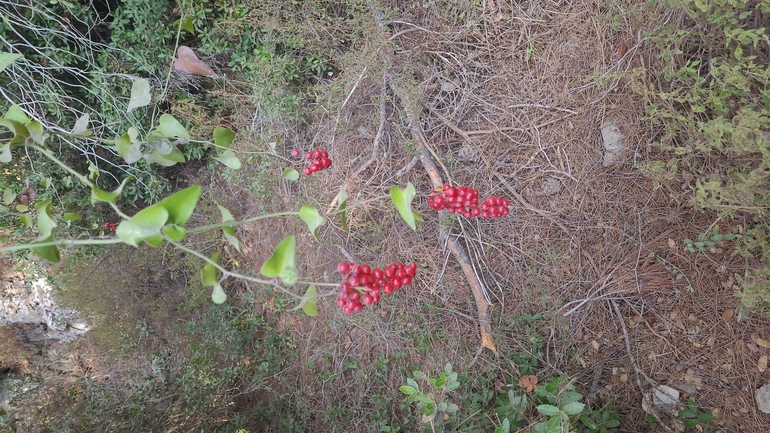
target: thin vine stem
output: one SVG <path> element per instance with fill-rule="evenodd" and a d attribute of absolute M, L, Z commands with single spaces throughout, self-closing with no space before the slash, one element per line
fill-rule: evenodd
<path fill-rule="evenodd" d="M 0 247 L 0 253 L 16 251 L 40 247 L 55 246 L 74 246 L 97 245 L 105 245 L 123 243 L 119 238 L 110 238 L 108 239 L 85 239 L 81 240 L 67 239 L 61 239 L 53 241 L 29 243 L 25 244 L 17 244 L 10 246 Z"/>
<path fill-rule="evenodd" d="M 282 212 L 262 215 L 241 220 L 234 220 L 226 222 L 205 225 L 192 228 L 187 230 L 187 233 L 195 233 L 217 228 L 229 227 L 233 227 L 250 223 L 259 220 L 273 217 L 288 216 L 298 216 L 300 212 L 289 211 L 291 212 Z"/>

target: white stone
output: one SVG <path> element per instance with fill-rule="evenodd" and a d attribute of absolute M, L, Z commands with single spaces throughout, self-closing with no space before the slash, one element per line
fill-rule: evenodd
<path fill-rule="evenodd" d="M 756 390 L 755 394 L 755 398 L 757 405 L 758 409 L 763 413 L 770 414 L 770 382 L 768 382 L 760 388 Z"/>
<path fill-rule="evenodd" d="M 603 166 L 607 167 L 619 162 L 622 154 L 626 147 L 624 135 L 612 120 L 607 120 L 602 126 L 601 132 L 602 132 L 603 145 L 605 150 L 604 155 Z"/>
<path fill-rule="evenodd" d="M 675 414 L 676 407 L 679 402 L 680 395 L 679 391 L 671 387 L 663 385 L 658 385 L 653 388 L 653 402 L 655 407 L 661 412 Z"/>

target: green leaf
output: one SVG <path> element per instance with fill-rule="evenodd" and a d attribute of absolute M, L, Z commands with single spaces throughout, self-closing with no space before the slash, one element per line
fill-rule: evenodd
<path fill-rule="evenodd" d="M 276 247 L 272 255 L 263 265 L 260 272 L 265 276 L 269 278 L 279 277 L 281 281 L 288 285 L 294 285 L 298 278 L 295 262 L 296 241 L 294 235 L 289 235 Z"/>
<path fill-rule="evenodd" d="M 36 121 L 29 121 L 26 125 L 30 138 L 32 138 L 33 142 L 38 145 L 43 146 L 48 136 L 45 132 L 44 128 L 42 124 Z"/>
<path fill-rule="evenodd" d="M 412 387 L 416 389 L 419 389 L 419 387 L 415 380 L 411 379 L 412 378 L 407 378 L 407 384 Z"/>
<path fill-rule="evenodd" d="M 3 202 L 7 205 L 9 205 L 13 203 L 17 196 L 17 194 L 13 192 L 10 188 L 8 188 L 4 190 L 3 195 Z"/>
<path fill-rule="evenodd" d="M 189 138 L 190 136 L 188 132 L 184 126 L 175 118 L 169 114 L 162 114 L 159 120 L 159 125 L 157 129 L 167 138 L 175 137 L 184 138 Z"/>
<path fill-rule="evenodd" d="M 226 150 L 218 157 L 212 158 L 217 161 L 218 161 L 227 167 L 233 170 L 237 170 L 241 168 L 241 164 L 240 160 L 236 157 L 234 152 L 231 150 Z"/>
<path fill-rule="evenodd" d="M 545 424 L 546 430 L 547 433 L 563 433 L 561 426 L 561 421 L 560 417 L 555 416 L 548 419 Z"/>
<path fill-rule="evenodd" d="M 200 196 L 201 188 L 199 185 L 194 185 L 172 195 L 152 206 L 160 206 L 165 208 L 168 212 L 168 222 L 172 224 L 183 225 L 189 220 L 196 206 Z"/>
<path fill-rule="evenodd" d="M 156 150 L 152 150 L 154 151 L 145 157 L 146 160 L 151 163 L 156 163 L 165 167 L 169 167 L 179 163 L 185 162 L 185 158 L 181 151 L 175 146 L 172 146 L 172 150 L 170 154 L 166 155 L 161 154 Z"/>
<path fill-rule="evenodd" d="M 168 155 L 172 153 L 175 146 L 171 142 L 163 133 L 156 129 L 150 132 L 147 137 L 146 141 L 148 146 L 153 149 L 158 151 L 159 154 L 164 155 Z"/>
<path fill-rule="evenodd" d="M 15 105 L 10 106 L 3 118 L 9 120 L 17 122 L 23 125 L 29 123 L 31 120 L 26 114 L 18 105 L 14 104 Z"/>
<path fill-rule="evenodd" d="M 401 392 L 407 395 L 412 395 L 416 393 L 416 389 L 412 387 L 408 386 L 401 386 L 399 389 Z"/>
<path fill-rule="evenodd" d="M 588 429 L 592 430 L 592 431 L 597 429 L 597 426 L 595 422 L 590 418 L 586 415 L 584 414 L 579 417 L 579 419 Z"/>
<path fill-rule="evenodd" d="M 88 136 L 92 135 L 92 132 L 88 129 L 90 122 L 90 113 L 86 113 L 79 117 L 75 124 L 71 133 L 75 135 Z"/>
<path fill-rule="evenodd" d="M 39 180 L 39 184 L 41 188 L 45 189 L 49 189 L 52 185 L 53 184 L 51 179 L 47 177 L 44 177 Z"/>
<path fill-rule="evenodd" d="M 239 240 L 236 235 L 235 228 L 230 226 L 225 226 L 221 228 L 223 229 L 224 235 L 228 242 L 236 248 L 240 253 Z M 225 223 L 229 221 L 235 221 L 230 211 L 226 208 L 220 205 L 217 205 L 222 215 L 222 222 Z"/>
<path fill-rule="evenodd" d="M 309 205 L 305 205 L 300 209 L 299 213 L 299 217 L 305 222 L 313 236 L 318 240 L 318 228 L 326 222 L 326 218 L 320 215 L 318 211 L 313 207 Z"/>
<path fill-rule="evenodd" d="M 169 219 L 169 212 L 165 207 L 156 205 L 144 209 L 136 214 L 131 219 L 123 221 L 119 224 L 116 230 L 116 234 L 121 241 L 125 243 L 136 247 L 142 239 L 152 246 L 158 246 L 162 241 L 161 230 Z"/>
<path fill-rule="evenodd" d="M 679 412 L 679 416 L 683 418 L 694 418 L 697 416 L 696 415 L 693 411 L 689 410 L 683 410 Z"/>
<path fill-rule="evenodd" d="M 15 120 L 3 118 L 0 118 L 0 125 L 4 126 L 12 132 L 14 133 L 14 137 L 11 141 L 6 144 L 11 145 L 15 145 L 21 143 L 23 143 L 24 139 L 30 135 L 29 130 L 21 123 Z"/>
<path fill-rule="evenodd" d="M 134 139 L 131 138 L 131 134 L 127 133 L 115 139 L 116 152 L 129 164 L 139 161 L 144 156 L 141 151 L 141 144 Z"/>
<path fill-rule="evenodd" d="M 684 421 L 684 425 L 689 428 L 696 428 L 698 423 L 695 419 L 688 419 Z"/>
<path fill-rule="evenodd" d="M 202 281 L 204 286 L 213 286 L 217 284 L 219 279 L 219 270 L 214 266 L 210 263 L 206 262 L 201 272 L 202 276 Z M 217 251 L 211 258 L 212 261 L 218 264 L 220 263 L 221 253 Z"/>
<path fill-rule="evenodd" d="M 604 424 L 604 427 L 611 428 L 617 427 L 620 425 L 620 421 L 618 420 L 610 420 Z"/>
<path fill-rule="evenodd" d="M 31 250 L 36 254 L 42 258 L 51 262 L 56 263 L 60 262 L 60 256 L 59 249 L 55 246 L 34 247 L 30 246 Z M 48 242 L 53 240 L 53 235 L 52 235 L 44 239 L 39 239 L 38 242 Z M 34 243 L 30 244 L 34 246 Z"/>
<path fill-rule="evenodd" d="M 162 231 L 164 235 L 173 241 L 177 242 L 183 239 L 186 233 L 186 228 L 182 226 L 174 224 L 170 224 L 163 227 Z"/>
<path fill-rule="evenodd" d="M 577 402 L 569 402 L 560 409 L 568 415 L 575 415 L 581 413 L 585 407 L 585 404 Z"/>
<path fill-rule="evenodd" d="M 216 304 L 221 304 L 225 302 L 227 297 L 220 284 L 218 283 L 213 286 L 212 293 L 212 301 Z"/>
<path fill-rule="evenodd" d="M 33 225 L 34 221 L 32 217 L 28 214 L 24 214 L 19 217 L 19 220 L 28 227 L 31 228 Z"/>
<path fill-rule="evenodd" d="M 127 113 L 128 113 L 135 109 L 147 106 L 151 101 L 151 89 L 149 81 L 146 79 L 137 79 L 132 84 L 131 94 L 127 109 Z"/>
<path fill-rule="evenodd" d="M 698 419 L 701 423 L 706 424 L 711 422 L 714 418 L 712 413 L 710 412 L 706 412 L 702 413 L 698 413 Z"/>
<path fill-rule="evenodd" d="M 413 375 L 416 380 L 425 380 L 427 376 L 426 376 L 424 372 L 420 371 L 415 371 L 414 370 Z"/>
<path fill-rule="evenodd" d="M 127 176 L 121 183 L 117 189 L 111 192 L 106 191 L 102 190 L 95 186 L 92 186 L 91 193 L 91 204 L 93 205 L 100 202 L 105 202 L 114 203 L 116 199 L 120 196 L 125 185 L 133 176 Z"/>
<path fill-rule="evenodd" d="M 314 317 L 318 315 L 317 302 L 317 290 L 314 285 L 310 285 L 303 296 L 299 306 L 307 316 Z"/>
<path fill-rule="evenodd" d="M 0 73 L 5 69 L 12 63 L 23 56 L 21 54 L 7 53 L 0 53 Z"/>
<path fill-rule="evenodd" d="M 0 215 L 5 214 L 10 212 L 10 208 L 2 205 L 0 205 Z"/>
<path fill-rule="evenodd" d="M 392 201 L 398 210 L 401 216 L 410 228 L 416 231 L 415 217 L 411 207 L 411 203 L 416 193 L 415 188 L 410 182 L 405 189 L 401 189 L 395 186 L 391 187 L 390 193 Z"/>
<path fill-rule="evenodd" d="M 297 181 L 299 178 L 299 172 L 293 168 L 289 167 L 282 172 L 282 173 L 279 178 L 288 180 L 293 181 Z"/>
<path fill-rule="evenodd" d="M 214 131 L 214 143 L 217 147 L 224 148 L 224 149 L 228 148 L 235 137 L 235 135 L 233 131 L 227 128 L 217 126 Z"/>
<path fill-rule="evenodd" d="M 82 216 L 78 214 L 72 213 L 64 213 L 64 217 L 66 221 L 74 222 L 82 219 Z"/>
<path fill-rule="evenodd" d="M 40 202 L 35 206 L 38 210 L 38 228 L 40 232 L 40 238 L 49 238 L 53 231 L 53 229 L 57 227 L 56 223 L 53 219 L 50 209 L 51 205 L 51 200 L 47 200 Z"/>
<path fill-rule="evenodd" d="M 195 34 L 195 30 L 193 25 L 193 21 L 191 16 L 187 16 L 183 18 L 185 19 L 184 20 L 180 19 L 177 19 L 173 24 L 174 27 L 178 27 L 181 23 L 181 28 L 186 31 L 194 35 Z"/>
<path fill-rule="evenodd" d="M 8 163 L 12 161 L 12 155 L 10 149 L 10 142 L 6 142 L 6 143 L 1 146 L 3 147 L 0 147 L 0 163 Z"/>
<path fill-rule="evenodd" d="M 28 206 L 26 205 L 20 204 L 16 206 L 17 213 L 18 212 L 22 213 L 27 211 L 28 210 Z"/>
<path fill-rule="evenodd" d="M 541 413 L 547 416 L 553 416 L 558 415 L 560 411 L 558 407 L 552 405 L 546 404 L 541 405 L 537 406 L 537 410 Z"/>
<path fill-rule="evenodd" d="M 343 185 L 340 189 L 338 200 L 339 205 L 338 208 L 341 213 L 341 222 L 343 231 L 349 233 L 347 222 L 346 213 L 346 207 L 348 195 Z"/>
<path fill-rule="evenodd" d="M 456 413 L 459 409 L 458 405 L 454 403 L 448 403 L 447 405 L 446 412 L 452 414 Z"/>

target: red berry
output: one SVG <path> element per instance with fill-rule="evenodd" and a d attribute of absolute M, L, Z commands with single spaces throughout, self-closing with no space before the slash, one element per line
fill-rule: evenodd
<path fill-rule="evenodd" d="M 373 297 L 369 295 L 365 295 L 362 299 L 363 304 L 367 305 L 371 305 L 374 301 L 374 299 Z"/>
<path fill-rule="evenodd" d="M 365 274 L 369 274 L 371 273 L 371 269 L 369 265 L 363 265 L 360 267 L 361 273 Z"/>
<path fill-rule="evenodd" d="M 337 269 L 339 273 L 343 274 L 347 273 L 350 269 L 350 264 L 346 262 L 343 262 L 339 264 Z"/>
<path fill-rule="evenodd" d="M 360 313 L 362 310 L 362 306 L 361 304 L 357 304 L 353 309 L 353 312 L 356 313 Z"/>
<path fill-rule="evenodd" d="M 410 277 L 406 276 L 407 277 L 402 278 L 401 283 L 402 287 L 408 286 L 411 284 L 412 280 Z"/>
<path fill-rule="evenodd" d="M 350 300 L 355 301 L 359 300 L 361 297 L 359 292 L 357 291 L 353 291 L 348 297 Z"/>
<path fill-rule="evenodd" d="M 394 271 L 390 266 L 383 271 L 385 277 L 389 279 L 394 277 Z"/>
<path fill-rule="evenodd" d="M 383 293 L 388 294 L 392 293 L 394 291 L 394 287 L 390 284 L 386 284 L 382 289 Z"/>
<path fill-rule="evenodd" d="M 377 268 L 376 268 L 372 270 L 373 277 L 374 276 L 377 280 L 381 280 L 382 279 L 384 274 L 382 270 Z"/>
<path fill-rule="evenodd" d="M 291 153 L 291 156 L 296 159 L 300 157 L 301 153 L 299 149 L 293 149 Z"/>
<path fill-rule="evenodd" d="M 306 167 L 303 171 L 305 175 L 310 175 L 314 172 L 313 171 L 310 167 Z"/>
<path fill-rule="evenodd" d="M 320 158 L 323 159 L 328 159 L 329 154 L 328 153 L 327 151 L 321 151 L 320 154 Z"/>
<path fill-rule="evenodd" d="M 325 158 L 320 160 L 321 161 L 324 168 L 328 168 L 331 167 L 333 161 L 327 158 Z"/>
<path fill-rule="evenodd" d="M 312 158 L 317 160 L 321 158 L 321 154 L 322 155 L 320 150 L 315 150 L 314 152 L 313 150 Z"/>
<path fill-rule="evenodd" d="M 337 301 L 337 305 L 342 308 L 344 308 L 346 303 L 345 299 L 341 298 L 340 297 Z"/>
<path fill-rule="evenodd" d="M 412 263 L 405 268 L 406 272 L 409 277 L 415 277 L 416 275 L 417 265 L 414 263 Z"/>
<path fill-rule="evenodd" d="M 309 151 L 305 153 L 305 155 L 306 159 L 311 160 L 309 159 L 313 159 L 313 152 L 312 152 Z"/>
<path fill-rule="evenodd" d="M 400 278 L 394 278 L 391 283 L 393 289 L 397 290 L 401 288 L 402 284 L 402 282 Z"/>

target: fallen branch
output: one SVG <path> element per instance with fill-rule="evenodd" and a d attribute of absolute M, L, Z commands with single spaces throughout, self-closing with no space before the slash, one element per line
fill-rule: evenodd
<path fill-rule="evenodd" d="M 439 215 L 440 238 L 446 242 L 451 252 L 460 265 L 473 293 L 477 307 L 480 326 L 482 346 L 496 352 L 496 347 L 492 338 L 489 305 L 485 299 L 480 281 L 474 270 L 466 251 L 457 238 L 451 236 L 445 231 L 443 221 L 447 215 L 443 210 Z M 395 80 L 391 77 L 388 82 L 395 95 L 399 98 L 406 113 L 410 131 L 415 141 L 421 163 L 429 175 L 433 189 L 444 185 L 427 144 L 427 140 L 421 126 L 418 115 L 415 111 L 415 107 L 422 107 L 421 102 L 414 99 L 403 87 L 398 85 L 399 80 Z M 389 38 L 383 15 L 371 2 L 369 6 L 383 34 L 382 40 L 386 42 Z M 391 60 L 395 55 L 390 45 L 384 47 L 387 58 L 386 64 L 393 64 Z M 389 77 L 387 69 L 384 76 Z"/>

